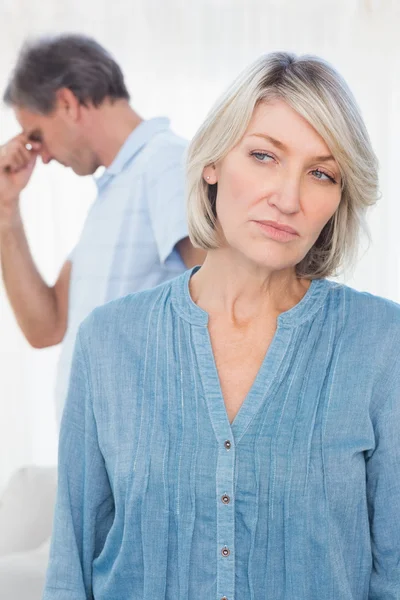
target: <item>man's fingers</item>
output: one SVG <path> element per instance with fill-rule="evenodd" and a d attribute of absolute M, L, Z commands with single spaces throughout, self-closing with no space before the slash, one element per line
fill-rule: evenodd
<path fill-rule="evenodd" d="M 10 157 L 8 161 L 7 161 L 9 165 L 13 167 L 15 169 L 19 169 L 23 168 L 25 160 L 21 150 L 20 147 L 16 147 L 18 148 L 13 149 L 13 151 L 10 155 Z"/>
<path fill-rule="evenodd" d="M 14 153 L 13 156 L 10 156 L 5 159 L 3 163 L 3 167 L 11 169 L 11 171 L 15 171 L 15 170 L 19 169 L 19 160 L 18 156 Z"/>
<path fill-rule="evenodd" d="M 26 149 L 31 150 L 38 152 L 41 150 L 42 146 L 41 142 L 37 142 L 31 141 L 26 144 L 26 147 L 29 146 L 31 147 Z"/>
<path fill-rule="evenodd" d="M 7 160 L 7 154 L 8 156 L 7 147 L 8 146 L 4 145 L 0 147 L 0 162 L 3 163 Z"/>
<path fill-rule="evenodd" d="M 21 147 L 19 150 L 19 156 L 23 159 L 24 165 L 28 164 L 32 159 L 32 151 L 27 150 L 26 147 Z"/>
<path fill-rule="evenodd" d="M 22 169 L 31 161 L 35 151 L 31 143 L 26 141 L 26 138 L 22 139 L 18 137 L 0 148 L 0 166 L 4 169 L 8 167 L 8 172 L 14 172 Z"/>
<path fill-rule="evenodd" d="M 14 161 L 13 162 L 8 164 L 3 167 L 2 168 L 4 172 L 8 174 L 12 174 L 16 173 L 21 170 L 21 169 L 18 164 Z"/>
<path fill-rule="evenodd" d="M 27 167 L 30 161 L 23 156 L 18 155 L 14 155 L 12 159 L 8 161 L 1 167 L 4 172 L 9 174 L 13 174 L 18 172 L 22 170 Z"/>
<path fill-rule="evenodd" d="M 28 152 L 20 147 L 16 153 L 16 157 L 18 164 L 19 169 L 23 169 L 29 161 L 30 160 L 26 158 L 25 152 Z"/>

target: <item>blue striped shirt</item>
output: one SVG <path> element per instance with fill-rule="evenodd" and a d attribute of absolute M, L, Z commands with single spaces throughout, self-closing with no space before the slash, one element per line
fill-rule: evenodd
<path fill-rule="evenodd" d="M 44 600 L 258 600 L 398 600 L 400 596 L 400 307 L 394 303 L 324 280 L 314 280 L 300 304 L 279 316 L 277 331 L 251 389 L 232 424 L 227 417 L 207 327 L 208 315 L 191 300 L 188 287 L 189 271 L 169 283 L 107 304 L 93 312 L 80 329 L 68 398 L 61 429 L 58 495 L 50 561 Z"/>
<path fill-rule="evenodd" d="M 68 328 L 63 343 L 59 364 L 56 388 L 56 408 L 60 419 L 66 396 L 74 344 L 79 325 L 94 308 L 110 300 L 157 285 L 183 272 L 186 268 L 175 246 L 177 242 L 188 235 L 185 206 L 184 157 L 186 142 L 170 131 L 168 118 L 156 118 L 141 123 L 127 139 L 112 164 L 97 181 L 98 195 L 88 214 L 80 239 L 71 256 L 72 268 L 69 296 Z"/>

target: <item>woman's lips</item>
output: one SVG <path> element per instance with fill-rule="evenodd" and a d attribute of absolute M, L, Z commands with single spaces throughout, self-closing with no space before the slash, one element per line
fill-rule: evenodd
<path fill-rule="evenodd" d="M 285 242 L 290 241 L 300 236 L 296 230 L 289 226 L 272 221 L 254 220 L 255 224 L 270 238 L 278 241 Z"/>

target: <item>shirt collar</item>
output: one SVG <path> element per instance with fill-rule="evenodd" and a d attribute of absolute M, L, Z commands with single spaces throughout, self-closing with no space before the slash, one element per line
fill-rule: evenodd
<path fill-rule="evenodd" d="M 95 178 L 96 183 L 99 188 L 112 177 L 119 174 L 124 168 L 129 160 L 133 158 L 151 139 L 155 135 L 160 132 L 167 130 L 170 125 L 169 119 L 164 117 L 160 117 L 142 121 L 132 132 L 128 137 L 120 149 L 114 160 L 108 168 L 103 173 L 99 178 Z"/>
<path fill-rule="evenodd" d="M 323 305 L 330 290 L 337 287 L 341 287 L 341 285 L 324 279 L 313 279 L 304 297 L 294 307 L 283 313 L 278 318 L 278 324 L 285 327 L 295 327 L 312 318 Z M 197 266 L 176 277 L 172 282 L 172 297 L 175 308 L 182 317 L 191 324 L 204 327 L 208 326 L 208 314 L 193 301 L 190 294 L 189 286 L 190 278 L 201 266 Z"/>

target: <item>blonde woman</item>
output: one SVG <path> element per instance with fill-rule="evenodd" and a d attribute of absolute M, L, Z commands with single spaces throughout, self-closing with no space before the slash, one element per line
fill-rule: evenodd
<path fill-rule="evenodd" d="M 334 69 L 319 58 L 278 53 L 262 57 L 242 74 L 214 108 L 192 142 L 188 158 L 188 209 L 191 240 L 208 251 L 205 264 L 162 286 L 118 300 L 96 310 L 82 325 L 77 342 L 71 382 L 61 430 L 58 501 L 45 600 L 189 600 L 392 600 L 400 598 L 400 310 L 396 304 L 327 280 L 354 251 L 366 209 L 377 199 L 377 163 L 363 122 L 349 89 Z"/>

